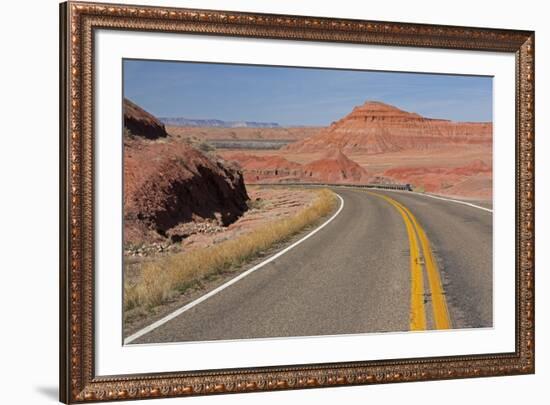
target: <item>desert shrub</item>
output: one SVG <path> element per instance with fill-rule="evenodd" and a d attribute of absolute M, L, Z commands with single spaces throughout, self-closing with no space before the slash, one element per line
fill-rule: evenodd
<path fill-rule="evenodd" d="M 260 209 L 264 207 L 266 203 L 265 200 L 258 198 L 254 199 L 250 199 L 247 201 L 247 205 L 248 209 Z"/>
<path fill-rule="evenodd" d="M 213 145 L 206 141 L 202 140 L 202 141 L 197 142 L 195 146 L 201 151 L 206 153 L 211 152 L 215 150 L 215 148 Z"/>
<path fill-rule="evenodd" d="M 123 134 L 125 138 L 131 139 L 135 139 L 136 135 L 131 132 L 131 130 L 126 127 L 124 127 L 124 129 Z"/>

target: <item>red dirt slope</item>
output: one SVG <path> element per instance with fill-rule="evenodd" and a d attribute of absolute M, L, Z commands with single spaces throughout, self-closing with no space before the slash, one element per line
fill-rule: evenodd
<path fill-rule="evenodd" d="M 347 157 L 340 150 L 331 150 L 322 158 L 303 165 L 288 160 L 280 156 L 262 156 L 250 155 L 243 153 L 238 153 L 226 155 L 226 159 L 235 161 L 241 166 L 244 172 L 245 180 L 248 183 L 279 183 L 298 182 L 337 183 L 355 184 L 366 183 L 368 178 L 366 170 Z"/>
<path fill-rule="evenodd" d="M 403 167 L 386 170 L 382 176 L 398 182 L 412 184 L 416 187 L 422 188 L 426 191 L 442 194 L 485 199 L 490 199 L 492 194 L 492 167 L 481 160 L 477 160 L 464 166 L 450 168 L 446 167 Z"/>
<path fill-rule="evenodd" d="M 368 177 L 366 170 L 343 154 L 341 150 L 335 149 L 330 151 L 322 158 L 304 165 L 303 169 L 305 178 L 309 178 L 316 182 L 331 183 L 351 183 L 356 184 L 367 183 Z"/>
<path fill-rule="evenodd" d="M 126 232 L 125 237 L 127 242 L 154 238 L 159 235 L 177 238 L 176 227 L 182 223 L 210 219 L 222 225 L 228 225 L 237 219 L 247 208 L 248 197 L 242 175 L 237 169 L 215 160 L 188 145 L 180 143 L 152 143 L 134 142 L 125 145 L 124 172 L 124 207 Z"/>

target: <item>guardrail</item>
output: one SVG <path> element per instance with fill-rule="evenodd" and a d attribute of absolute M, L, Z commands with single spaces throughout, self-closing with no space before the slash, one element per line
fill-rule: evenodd
<path fill-rule="evenodd" d="M 326 183 L 315 183 L 293 182 L 287 183 L 250 183 L 250 185 L 267 186 L 309 186 L 340 187 L 363 188 L 383 189 L 394 190 L 413 191 L 411 184 L 348 184 Z"/>

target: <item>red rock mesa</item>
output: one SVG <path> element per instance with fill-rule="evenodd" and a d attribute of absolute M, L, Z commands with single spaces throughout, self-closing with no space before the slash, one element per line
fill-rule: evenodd
<path fill-rule="evenodd" d="M 429 149 L 447 145 L 460 144 L 485 144 L 490 145 L 492 141 L 492 123 L 453 122 L 446 120 L 425 118 L 417 114 L 404 111 L 390 105 L 373 101 L 368 101 L 362 105 L 354 108 L 351 113 L 317 134 L 286 146 L 286 150 L 294 153 L 319 151 L 331 147 L 339 148 L 346 153 L 359 152 L 370 154 L 374 154 L 407 150 Z"/>

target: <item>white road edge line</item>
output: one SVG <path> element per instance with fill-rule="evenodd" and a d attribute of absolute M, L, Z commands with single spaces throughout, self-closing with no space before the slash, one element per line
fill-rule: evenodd
<path fill-rule="evenodd" d="M 318 232 L 336 218 L 340 213 L 344 206 L 344 200 L 339 194 L 335 193 L 340 201 L 340 207 L 328 220 L 302 238 L 260 263 L 230 280 L 204 295 L 180 308 L 148 326 L 138 331 L 125 339 L 124 340 L 125 345 L 152 331 L 204 301 L 213 296 L 257 270 L 276 259 L 303 242 Z"/>
<path fill-rule="evenodd" d="M 430 194 L 399 190 L 383 189 L 379 189 L 381 190 L 395 192 L 399 192 L 409 194 L 413 194 L 432 198 L 447 201 L 453 202 L 464 205 L 476 208 L 485 211 L 493 213 L 493 210 L 491 209 L 474 204 L 463 201 L 434 195 Z"/>
<path fill-rule="evenodd" d="M 488 208 L 484 207 L 471 203 L 469 203 L 464 201 L 447 198 L 429 194 L 416 193 L 428 197 L 441 200 L 453 202 L 464 205 L 480 209 L 489 212 L 493 213 L 493 210 Z"/>

